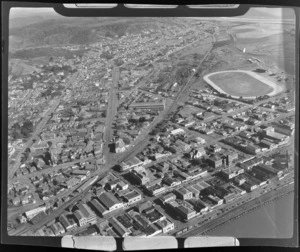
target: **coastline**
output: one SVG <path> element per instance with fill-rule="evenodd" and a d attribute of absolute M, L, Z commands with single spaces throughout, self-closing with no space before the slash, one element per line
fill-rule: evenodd
<path fill-rule="evenodd" d="M 237 220 L 247 214 L 249 214 L 263 207 L 281 199 L 288 196 L 293 193 L 294 193 L 294 190 L 291 190 L 286 193 L 279 195 L 274 198 L 267 201 L 261 203 L 261 204 L 254 206 L 254 207 L 247 210 L 241 214 L 238 215 L 229 219 L 225 222 L 223 222 L 210 229 L 205 231 L 200 234 L 199 235 L 199 236 L 208 234 L 208 233 L 213 231 L 227 224 Z"/>
<path fill-rule="evenodd" d="M 178 237 L 184 237 L 184 238 L 192 236 L 209 236 L 208 232 L 209 233 L 229 223 L 239 219 L 241 217 L 251 213 L 263 207 L 264 206 L 274 202 L 280 199 L 289 195 L 294 192 L 294 185 L 287 185 L 276 190 L 278 191 L 271 191 L 260 197 L 255 198 L 234 209 L 229 211 L 222 214 L 217 218 L 209 222 L 192 229 L 185 233 L 184 233 Z"/>

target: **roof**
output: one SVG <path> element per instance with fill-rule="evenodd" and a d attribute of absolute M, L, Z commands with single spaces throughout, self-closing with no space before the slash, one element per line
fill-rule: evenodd
<path fill-rule="evenodd" d="M 139 196 L 141 195 L 137 192 L 133 190 L 133 191 L 130 192 L 125 195 L 124 197 L 129 200 L 134 198 L 138 196 Z"/>
<path fill-rule="evenodd" d="M 112 194 L 105 192 L 101 194 L 98 198 L 99 200 L 105 207 L 110 208 L 114 206 L 116 204 L 120 203 Z"/>
<path fill-rule="evenodd" d="M 179 194 L 185 195 L 190 193 L 190 191 L 183 187 L 180 188 L 175 191 L 179 193 L 181 193 Z"/>
<path fill-rule="evenodd" d="M 122 236 L 128 232 L 128 230 L 114 217 L 112 217 L 109 221 L 110 223 L 117 232 L 118 234 Z"/>
<path fill-rule="evenodd" d="M 106 210 L 103 205 L 100 204 L 98 200 L 94 199 L 91 201 L 91 204 L 96 208 L 99 213 L 103 214 Z"/>
<path fill-rule="evenodd" d="M 167 200 L 172 198 L 175 197 L 176 199 L 176 195 L 173 193 L 169 193 L 161 197 L 163 200 Z"/>
<path fill-rule="evenodd" d="M 165 105 L 164 101 L 160 101 L 162 102 L 141 102 L 133 103 L 128 106 L 132 107 L 139 107 L 154 106 L 163 106 Z"/>
<path fill-rule="evenodd" d="M 136 157 L 134 157 L 124 162 L 122 162 L 129 166 L 135 166 L 143 163 L 141 160 Z"/>

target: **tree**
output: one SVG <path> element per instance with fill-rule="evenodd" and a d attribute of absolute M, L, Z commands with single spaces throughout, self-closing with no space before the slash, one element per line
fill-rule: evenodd
<path fill-rule="evenodd" d="M 161 130 L 154 128 L 156 129 L 154 129 L 148 134 L 151 135 L 157 135 L 160 131 Z"/>
<path fill-rule="evenodd" d="M 175 148 L 171 147 L 169 147 L 168 150 L 169 151 L 173 154 L 176 154 L 177 152 Z"/>

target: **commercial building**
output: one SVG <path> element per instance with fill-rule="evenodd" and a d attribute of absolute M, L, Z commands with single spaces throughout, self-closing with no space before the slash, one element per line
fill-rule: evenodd
<path fill-rule="evenodd" d="M 129 106 L 129 108 L 134 109 L 145 109 L 160 110 L 164 110 L 165 108 L 165 104 L 164 100 L 160 102 L 141 102 L 131 103 Z"/>
<path fill-rule="evenodd" d="M 184 221 L 188 221 L 196 216 L 196 211 L 191 209 L 192 208 L 190 208 L 185 204 L 183 204 L 181 205 L 176 208 L 175 209 L 177 213 L 181 216 Z"/>
<path fill-rule="evenodd" d="M 123 171 L 135 168 L 136 167 L 143 165 L 143 162 L 139 159 L 136 157 L 134 157 L 124 162 L 122 162 L 120 166 L 121 166 L 121 171 Z"/>
<path fill-rule="evenodd" d="M 273 168 L 270 166 L 268 166 L 264 164 L 259 164 L 258 166 L 254 167 L 253 166 L 253 170 L 255 168 L 269 174 L 276 176 L 278 176 L 278 177 L 282 175 L 283 173 L 283 171 L 281 170 L 277 170 Z"/>
<path fill-rule="evenodd" d="M 138 183 L 140 185 L 144 185 L 151 181 L 150 180 L 148 176 L 148 173 L 145 168 L 140 166 L 141 167 L 136 167 L 132 169 L 130 173 L 129 173 L 131 177 L 135 179 Z"/>
<path fill-rule="evenodd" d="M 130 205 L 135 203 L 141 200 L 142 198 L 141 194 L 140 194 L 137 192 L 133 190 L 131 190 L 131 191 L 123 196 L 126 202 Z"/>
<path fill-rule="evenodd" d="M 96 216 L 94 212 L 85 204 L 82 204 L 78 206 L 78 210 L 75 211 L 74 214 L 75 217 L 79 225 L 79 226 L 83 226 L 89 223 L 95 223 L 96 221 Z"/>
<path fill-rule="evenodd" d="M 79 183 L 79 179 L 75 177 L 73 177 L 69 179 L 63 183 L 63 186 L 67 188 L 70 188 L 74 186 L 78 183 Z"/>
<path fill-rule="evenodd" d="M 264 159 L 255 157 L 242 163 L 240 165 L 242 169 L 249 170 L 253 167 L 263 163 L 263 160 Z"/>
<path fill-rule="evenodd" d="M 81 175 L 88 176 L 90 175 L 90 171 L 88 170 L 73 170 L 72 173 L 72 175 L 77 175 L 77 176 Z"/>
<path fill-rule="evenodd" d="M 65 233 L 65 229 L 63 227 L 60 222 L 58 222 L 53 224 L 50 226 L 50 227 L 55 235 L 56 236 L 63 235 L 61 234 Z"/>
<path fill-rule="evenodd" d="M 181 188 L 180 188 L 174 191 L 175 195 L 176 194 L 179 199 L 183 200 L 187 200 L 193 198 L 193 196 L 192 192 L 183 187 Z"/>
<path fill-rule="evenodd" d="M 242 169 L 238 167 L 234 166 L 235 167 L 230 167 L 221 171 L 225 178 L 227 179 L 231 179 L 243 173 L 244 173 L 244 169 Z"/>
<path fill-rule="evenodd" d="M 155 184 L 150 186 L 144 185 L 144 189 L 152 196 L 155 196 L 160 194 L 164 192 L 166 189 L 165 187 L 158 184 Z"/>
<path fill-rule="evenodd" d="M 60 216 L 59 219 L 60 223 L 62 224 L 66 231 L 67 232 L 73 229 L 78 225 L 74 222 L 73 223 L 69 221 L 67 217 L 64 214 Z"/>
<path fill-rule="evenodd" d="M 123 207 L 123 203 L 122 203 L 114 196 L 111 193 L 105 192 L 98 196 L 99 202 L 110 212 L 119 209 Z"/>
<path fill-rule="evenodd" d="M 173 222 L 168 219 L 163 219 L 165 220 L 157 221 L 155 224 L 158 228 L 162 230 L 163 233 L 167 233 L 173 230 L 174 230 L 175 226 Z"/>
<path fill-rule="evenodd" d="M 45 212 L 46 211 L 46 207 L 40 207 L 33 209 L 26 212 L 25 211 L 25 215 L 27 219 L 31 219 L 35 216 L 41 212 Z"/>
<path fill-rule="evenodd" d="M 111 217 L 113 218 L 109 219 L 109 222 L 113 228 L 116 233 L 122 237 L 125 237 L 129 235 L 130 234 L 129 230 L 122 225 L 122 223 L 120 223 L 115 217 Z"/>
<path fill-rule="evenodd" d="M 176 195 L 173 193 L 169 193 L 165 195 L 160 198 L 160 201 L 164 204 L 170 201 L 172 201 L 176 199 Z"/>
<path fill-rule="evenodd" d="M 218 168 L 222 166 L 224 163 L 224 162 L 221 156 L 217 155 L 213 155 L 215 156 L 212 156 L 206 159 L 208 165 L 214 168 Z"/>
<path fill-rule="evenodd" d="M 92 199 L 94 200 L 90 201 L 90 203 L 92 206 L 94 211 L 100 215 L 100 216 L 105 217 L 108 212 L 110 212 L 96 199 Z"/>

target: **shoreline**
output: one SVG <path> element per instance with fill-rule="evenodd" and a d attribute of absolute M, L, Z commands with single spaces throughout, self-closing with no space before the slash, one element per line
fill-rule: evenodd
<path fill-rule="evenodd" d="M 241 217 L 245 215 L 253 212 L 265 206 L 275 202 L 276 201 L 285 197 L 286 197 L 292 193 L 294 193 L 294 189 L 292 189 L 292 190 L 274 197 L 275 198 L 270 199 L 255 206 L 249 209 L 238 215 L 231 218 L 226 221 L 219 224 L 197 235 L 200 236 L 205 235 L 208 233 L 225 225 L 231 222 L 235 221 Z"/>

